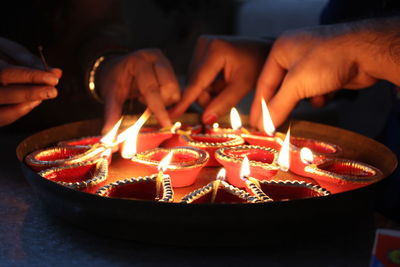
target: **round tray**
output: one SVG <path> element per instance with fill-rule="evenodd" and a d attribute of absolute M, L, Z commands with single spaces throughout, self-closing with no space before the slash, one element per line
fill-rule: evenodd
<path fill-rule="evenodd" d="M 226 246 L 269 244 L 299 240 L 313 240 L 322 235 L 334 234 L 338 231 L 357 228 L 371 216 L 375 189 L 384 179 L 379 182 L 359 189 L 323 197 L 259 204 L 196 204 L 166 203 L 121 199 L 106 198 L 68 188 L 43 178 L 33 171 L 23 163 L 26 155 L 38 149 L 54 144 L 58 141 L 99 134 L 103 123 L 99 120 L 77 122 L 59 126 L 35 134 L 22 141 L 17 148 L 17 155 L 26 178 L 50 212 L 74 224 L 97 233 L 115 237 L 136 240 L 141 242 L 194 246 Z M 385 177 L 389 177 L 397 166 L 396 156 L 385 146 L 371 139 L 353 132 L 321 124 L 302 121 L 291 122 L 292 135 L 317 139 L 339 145 L 344 149 L 343 157 L 364 162 L 380 169 Z M 199 116 L 195 114 L 186 114 L 180 119 L 183 123 L 194 124 L 199 123 Z M 151 119 L 148 124 L 156 124 Z M 225 123 L 223 118 L 220 122 Z"/>

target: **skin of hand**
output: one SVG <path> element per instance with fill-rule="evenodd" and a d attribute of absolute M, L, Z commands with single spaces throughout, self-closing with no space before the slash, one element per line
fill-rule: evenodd
<path fill-rule="evenodd" d="M 49 71 L 44 71 L 43 66 L 39 58 L 38 58 L 21 45 L 10 40 L 0 37 L 0 126 L 4 126 L 12 123 L 28 113 L 37 106 L 44 100 L 56 97 L 58 93 L 55 87 L 62 75 L 61 69 L 54 68 Z"/>
<path fill-rule="evenodd" d="M 271 46 L 271 42 L 260 39 L 250 39 L 220 36 L 201 36 L 198 40 L 192 58 L 189 69 L 188 78 L 188 83 L 181 100 L 170 112 L 171 117 L 175 118 L 184 113 L 191 103 L 197 101 L 205 109 L 202 117 L 202 121 L 207 124 L 211 124 L 216 121 L 218 117 L 225 114 L 234 106 L 251 90 L 255 87 L 258 75 L 260 71 Z"/>
<path fill-rule="evenodd" d="M 362 22 L 332 25 L 286 32 L 276 40 L 261 73 L 257 83 L 256 94 L 251 108 L 250 119 L 250 124 L 262 130 L 261 105 L 261 98 L 266 99 L 273 122 L 277 126 L 284 122 L 299 101 L 305 98 L 314 98 L 315 102 L 323 101 L 323 96 L 342 88 L 351 89 L 359 89 L 371 86 L 379 79 L 385 79 L 398 84 L 400 82 L 398 76 L 399 67 L 390 56 L 389 44 L 393 44 L 396 39 L 399 44 L 398 30 L 397 37 L 393 37 L 393 31 L 383 22 Z M 398 26 L 400 22 L 393 23 Z M 400 49 L 398 44 L 396 49 Z"/>
<path fill-rule="evenodd" d="M 171 126 L 171 121 L 167 112 L 166 107 L 180 100 L 180 89 L 172 66 L 167 58 L 157 49 L 142 49 L 123 56 L 117 56 L 105 61 L 101 66 L 99 72 L 98 84 L 100 88 L 100 94 L 104 100 L 105 108 L 105 123 L 103 127 L 103 132 L 109 130 L 121 117 L 123 105 L 125 101 L 131 98 L 137 97 L 148 106 L 148 108 L 152 111 L 162 127 Z"/>

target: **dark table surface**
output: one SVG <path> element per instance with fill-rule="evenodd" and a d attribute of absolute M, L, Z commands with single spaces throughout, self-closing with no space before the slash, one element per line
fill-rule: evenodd
<path fill-rule="evenodd" d="M 0 266 L 85 266 L 89 265 L 104 266 L 137 266 L 245 266 L 368 266 L 374 238 L 375 225 L 356 225 L 355 230 L 349 234 L 339 235 L 335 237 L 321 238 L 318 243 L 295 240 L 289 244 L 275 245 L 265 239 L 266 247 L 206 248 L 193 248 L 177 247 L 143 244 L 132 241 L 113 239 L 83 230 L 78 227 L 69 224 L 49 214 L 24 178 L 15 155 L 15 148 L 25 135 L 9 135 L 3 134 L 0 139 L 0 242 Z M 380 222 L 387 222 L 381 218 Z"/>

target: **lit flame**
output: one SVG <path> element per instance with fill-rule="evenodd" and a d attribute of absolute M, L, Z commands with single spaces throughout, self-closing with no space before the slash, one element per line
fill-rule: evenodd
<path fill-rule="evenodd" d="M 226 176 L 226 170 L 225 168 L 221 168 L 217 174 L 217 180 L 225 180 Z"/>
<path fill-rule="evenodd" d="M 271 117 L 266 103 L 264 99 L 262 97 L 261 101 L 262 109 L 263 127 L 266 134 L 270 136 L 273 136 L 276 130 Z"/>
<path fill-rule="evenodd" d="M 234 130 L 239 130 L 242 126 L 242 124 L 239 113 L 238 113 L 237 109 L 233 107 L 231 110 L 230 114 L 231 128 Z"/>
<path fill-rule="evenodd" d="M 243 180 L 247 179 L 250 175 L 250 166 L 249 161 L 247 157 L 248 156 L 245 156 L 242 163 L 240 174 L 240 178 Z"/>
<path fill-rule="evenodd" d="M 122 117 L 113 127 L 110 131 L 101 138 L 100 142 L 107 146 L 112 146 L 113 144 L 117 133 L 122 121 Z"/>
<path fill-rule="evenodd" d="M 287 171 L 289 170 L 290 164 L 290 128 L 289 128 L 280 150 L 279 153 L 277 162 L 281 170 L 286 172 Z"/>
<path fill-rule="evenodd" d="M 166 172 L 165 171 L 167 170 L 170 163 L 172 159 L 173 155 L 173 151 L 170 151 L 160 162 L 158 166 L 158 171 Z"/>
<path fill-rule="evenodd" d="M 313 163 L 314 159 L 313 153 L 312 152 L 309 148 L 305 147 L 302 147 L 300 151 L 300 157 L 302 162 L 306 164 L 310 164 Z"/>
<path fill-rule="evenodd" d="M 213 123 L 212 127 L 214 130 L 219 128 L 219 123 L 215 122 L 217 123 Z"/>
<path fill-rule="evenodd" d="M 176 131 L 182 127 L 182 123 L 178 121 L 179 122 L 175 122 L 175 124 L 171 127 L 171 131 L 174 135 L 176 132 Z"/>
<path fill-rule="evenodd" d="M 151 111 L 147 108 L 146 110 L 141 116 L 135 123 L 134 125 L 130 127 L 120 134 L 119 134 L 117 138 L 117 142 L 118 144 L 124 142 L 121 152 L 121 156 L 124 158 L 128 159 L 133 157 L 136 153 L 137 147 L 137 139 L 139 132 L 141 128 L 151 115 Z"/>

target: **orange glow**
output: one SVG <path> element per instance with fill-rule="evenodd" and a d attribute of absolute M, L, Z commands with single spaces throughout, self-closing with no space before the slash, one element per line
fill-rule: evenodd
<path fill-rule="evenodd" d="M 226 172 L 225 168 L 221 168 L 217 174 L 217 180 L 225 180 L 226 178 Z"/>
<path fill-rule="evenodd" d="M 306 164 L 310 164 L 314 161 L 314 157 L 312 152 L 309 148 L 305 147 L 302 147 L 300 151 L 300 157 L 302 162 Z"/>
<path fill-rule="evenodd" d="M 120 134 L 119 134 L 117 138 L 117 142 L 118 144 L 124 142 L 122 147 L 121 154 L 122 157 L 128 159 L 132 158 L 136 153 L 137 147 L 137 138 L 140 130 L 145 123 L 151 115 L 151 111 L 147 108 L 146 110 L 141 116 L 134 124 L 134 125 L 130 127 Z"/>
<path fill-rule="evenodd" d="M 175 123 L 171 128 L 171 132 L 175 134 L 177 130 L 181 128 L 182 127 L 182 123 L 178 121 L 179 122 L 175 122 Z"/>
<path fill-rule="evenodd" d="M 158 170 L 162 172 L 165 172 L 168 168 L 169 165 L 171 161 L 173 156 L 173 152 L 172 151 L 168 153 L 167 156 L 164 157 L 160 162 L 158 166 Z"/>
<path fill-rule="evenodd" d="M 250 166 L 249 161 L 246 155 L 243 160 L 240 173 L 240 177 L 242 180 L 247 179 L 250 175 Z"/>
<path fill-rule="evenodd" d="M 122 117 L 113 127 L 110 131 L 101 138 L 100 142 L 107 146 L 112 146 L 115 140 L 116 135 L 121 124 L 122 120 Z"/>
<path fill-rule="evenodd" d="M 281 170 L 286 172 L 289 170 L 290 164 L 290 127 L 283 142 L 281 149 L 280 149 L 277 162 Z"/>
<path fill-rule="evenodd" d="M 265 133 L 269 135 L 269 136 L 273 136 L 276 130 L 271 117 L 266 103 L 264 99 L 262 98 L 261 100 L 262 110 L 263 126 Z"/>
<path fill-rule="evenodd" d="M 230 114 L 231 128 L 234 130 L 239 130 L 242 126 L 242 124 L 240 116 L 236 108 L 233 107 L 231 110 Z"/>

